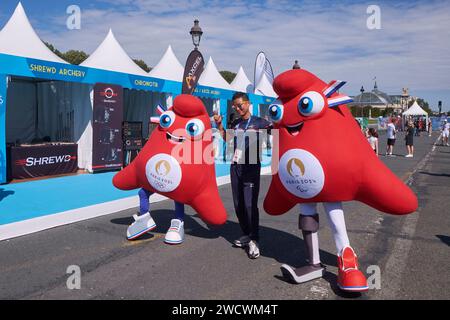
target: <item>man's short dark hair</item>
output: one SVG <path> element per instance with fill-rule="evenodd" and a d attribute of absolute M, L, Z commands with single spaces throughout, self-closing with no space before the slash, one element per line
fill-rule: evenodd
<path fill-rule="evenodd" d="M 249 98 L 247 94 L 242 92 L 237 92 L 233 95 L 232 100 L 233 101 L 237 99 L 242 98 L 243 101 L 247 101 L 248 103 L 249 99 Z"/>

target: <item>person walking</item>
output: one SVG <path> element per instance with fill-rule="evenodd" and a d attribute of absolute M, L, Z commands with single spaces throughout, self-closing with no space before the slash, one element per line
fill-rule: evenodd
<path fill-rule="evenodd" d="M 273 126 L 270 121 L 251 115 L 249 98 L 246 93 L 238 92 L 232 97 L 233 107 L 237 111 L 238 118 L 233 121 L 229 130 L 226 133 L 222 123 L 222 118 L 219 114 L 214 118 L 217 124 L 218 129 L 225 141 L 229 141 L 233 139 L 234 152 L 230 172 L 233 200 L 236 213 L 242 232 L 242 236 L 238 239 L 234 241 L 234 246 L 247 249 L 248 258 L 255 259 L 260 256 L 259 244 L 259 216 L 258 201 L 260 186 L 261 158 L 262 144 L 260 140 L 260 130 L 269 129 Z"/>
<path fill-rule="evenodd" d="M 378 134 L 375 128 L 369 128 L 368 131 L 368 141 L 370 145 L 374 151 L 377 156 L 378 156 L 379 152 L 378 145 Z"/>
<path fill-rule="evenodd" d="M 429 136 L 430 138 L 432 135 L 432 122 L 430 118 L 428 120 L 428 129 L 427 127 Z"/>
<path fill-rule="evenodd" d="M 404 156 L 407 157 L 413 157 L 414 148 L 413 144 L 414 136 L 414 126 L 412 122 L 409 122 L 407 128 L 405 139 L 407 150 L 408 154 Z"/>
<path fill-rule="evenodd" d="M 396 135 L 397 131 L 395 125 L 396 120 L 395 118 L 391 118 L 391 120 L 389 124 L 387 126 L 387 148 L 386 155 L 389 156 L 393 156 L 393 148 L 395 144 L 396 139 Z"/>
<path fill-rule="evenodd" d="M 449 146 L 449 139 L 450 129 L 450 125 L 445 118 L 442 128 L 442 144 L 448 146 Z"/>
<path fill-rule="evenodd" d="M 415 136 L 420 136 L 420 129 L 419 120 L 416 120 L 415 123 Z"/>

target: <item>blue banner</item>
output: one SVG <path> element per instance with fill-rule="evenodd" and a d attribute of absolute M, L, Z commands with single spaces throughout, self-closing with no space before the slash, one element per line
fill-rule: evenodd
<path fill-rule="evenodd" d="M 447 118 L 446 116 L 441 116 L 443 117 L 430 117 L 430 118 L 432 125 L 432 130 L 435 131 L 440 131 L 442 129 L 444 122 Z"/>

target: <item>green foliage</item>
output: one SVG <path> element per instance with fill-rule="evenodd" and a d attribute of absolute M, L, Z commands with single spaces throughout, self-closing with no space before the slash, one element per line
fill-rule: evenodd
<path fill-rule="evenodd" d="M 394 111 L 394 109 L 390 107 L 387 108 L 383 110 L 382 109 L 381 116 L 386 117 L 393 115 Z"/>
<path fill-rule="evenodd" d="M 72 50 L 66 51 L 68 52 L 63 53 L 57 49 L 51 44 L 46 42 L 44 42 L 47 47 L 60 58 L 72 64 L 77 65 L 81 64 L 81 63 L 89 57 L 89 55 L 82 51 Z"/>
<path fill-rule="evenodd" d="M 229 71 L 220 71 L 220 73 L 225 80 L 229 83 L 230 83 L 235 79 L 236 75 L 237 74 Z"/>
<path fill-rule="evenodd" d="M 51 44 L 47 42 L 44 42 L 45 45 L 54 53 L 59 57 L 63 59 L 64 59 L 64 54 L 58 50 Z"/>
<path fill-rule="evenodd" d="M 77 65 L 81 64 L 84 61 L 89 57 L 85 52 L 76 50 L 70 50 L 63 54 L 63 59 L 72 64 Z"/>
<path fill-rule="evenodd" d="M 149 67 L 148 66 L 143 60 L 137 59 L 133 59 L 134 62 L 145 71 L 147 72 L 147 73 L 151 71 L 152 69 L 153 68 Z"/>
<path fill-rule="evenodd" d="M 370 106 L 361 107 L 359 106 L 354 106 L 350 107 L 350 109 L 351 112 L 354 117 L 369 117 L 370 114 L 373 118 L 374 116 L 374 111 L 377 109 L 375 109 Z M 371 110 L 373 111 L 370 111 Z"/>
<path fill-rule="evenodd" d="M 378 108 L 373 108 L 371 114 L 372 118 L 377 118 L 382 115 L 382 110 Z"/>
<path fill-rule="evenodd" d="M 64 53 L 61 52 L 57 49 L 51 44 L 46 42 L 44 42 L 49 49 L 59 57 L 64 60 L 74 65 L 79 65 L 89 57 L 89 55 L 83 51 L 75 50 L 70 50 Z M 133 61 L 146 72 L 150 72 L 152 68 L 148 67 L 148 65 L 142 60 L 134 59 Z"/>

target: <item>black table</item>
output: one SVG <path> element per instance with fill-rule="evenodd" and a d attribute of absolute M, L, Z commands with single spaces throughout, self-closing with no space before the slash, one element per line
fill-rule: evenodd
<path fill-rule="evenodd" d="M 9 179 L 26 179 L 47 176 L 51 176 L 77 172 L 78 168 L 78 161 L 77 157 L 78 151 L 78 145 L 66 143 L 45 143 L 47 144 L 12 146 L 9 149 L 9 160 L 8 164 L 10 174 Z"/>

